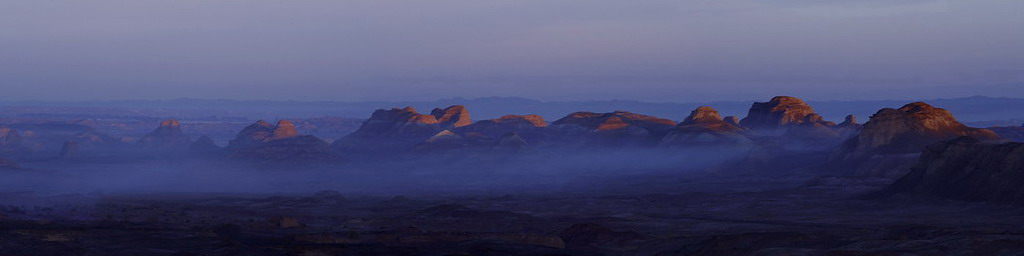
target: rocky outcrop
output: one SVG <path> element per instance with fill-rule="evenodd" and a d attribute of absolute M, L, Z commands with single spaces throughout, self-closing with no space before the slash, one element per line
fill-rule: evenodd
<path fill-rule="evenodd" d="M 936 142 L 964 136 L 973 137 L 982 140 L 995 140 L 999 139 L 998 135 L 989 130 L 968 127 L 957 121 L 950 112 L 944 109 L 934 107 L 923 102 L 914 102 L 897 109 L 888 108 L 880 110 L 870 118 L 869 122 L 863 125 L 863 129 L 856 137 L 852 138 L 843 150 L 841 157 L 861 157 L 868 154 L 889 153 L 911 153 L 920 152 L 925 146 Z"/>
<path fill-rule="evenodd" d="M 299 136 L 298 132 L 295 125 L 290 121 L 286 120 L 281 120 L 276 125 L 271 133 L 270 139 L 281 139 L 295 137 Z"/>
<path fill-rule="evenodd" d="M 431 115 L 435 117 L 439 126 L 443 129 L 451 129 L 466 126 L 472 124 L 472 122 L 468 111 L 463 105 L 454 105 L 444 109 L 436 108 L 431 111 Z"/>
<path fill-rule="evenodd" d="M 1024 202 L 1024 143 L 987 144 L 973 137 L 962 137 L 957 139 L 936 144 L 927 147 L 909 173 L 898 180 L 882 193 L 893 194 L 906 193 L 970 201 L 988 201 L 1007 202 L 1019 204 Z"/>
<path fill-rule="evenodd" d="M 290 121 L 284 120 L 279 121 L 276 125 L 260 120 L 242 130 L 229 144 L 228 148 L 230 158 L 241 159 L 251 159 L 275 161 L 308 160 L 332 159 L 330 144 L 310 135 L 299 135 Z"/>
<path fill-rule="evenodd" d="M 393 152 L 404 151 L 444 130 L 441 126 L 436 116 L 432 115 L 420 114 L 412 107 L 396 108 L 388 110 L 380 109 L 374 112 L 355 132 L 336 141 L 332 146 L 335 150 L 348 153 Z M 453 124 L 461 122 L 457 109 L 450 107 L 452 114 L 446 121 Z"/>
<path fill-rule="evenodd" d="M 983 141 L 992 140 L 998 140 L 999 136 L 990 130 L 973 128 L 968 127 L 957 121 L 949 111 L 921 102 L 914 102 L 897 109 L 887 108 L 880 110 L 875 114 L 871 116 L 869 121 L 863 125 L 859 134 L 845 141 L 838 151 L 831 156 L 831 161 L 853 169 L 854 175 L 877 176 L 897 178 L 906 174 L 905 168 L 926 145 L 963 136 L 972 137 Z"/>
<path fill-rule="evenodd" d="M 842 122 L 837 126 L 844 127 L 849 127 L 860 126 L 860 125 L 857 120 L 856 116 L 851 114 L 846 116 L 843 122 Z"/>
<path fill-rule="evenodd" d="M 575 112 L 552 123 L 549 127 L 556 132 L 564 144 L 573 144 L 615 146 L 656 145 L 664 135 L 675 126 L 675 122 L 666 119 L 623 111 L 616 111 L 609 113 Z"/>
<path fill-rule="evenodd" d="M 541 116 L 535 115 L 507 115 L 496 119 L 484 120 L 454 130 L 458 133 L 463 134 L 476 133 L 493 138 L 500 138 L 510 133 L 515 133 L 522 139 L 529 141 L 540 142 L 544 140 L 546 135 L 545 129 L 548 125 Z"/>
<path fill-rule="evenodd" d="M 272 136 L 275 128 L 273 124 L 262 120 L 260 120 L 242 129 L 233 140 L 229 141 L 227 148 L 231 150 L 242 148 L 251 147 L 266 141 L 266 139 Z"/>
<path fill-rule="evenodd" d="M 741 126 L 754 130 L 769 131 L 776 131 L 797 124 L 808 122 L 823 122 L 818 115 L 809 119 L 809 115 L 816 115 L 812 107 L 802 100 L 794 97 L 786 96 L 776 96 L 768 102 L 756 102 L 752 104 L 747 116 L 740 121 Z"/>
<path fill-rule="evenodd" d="M 183 150 L 189 147 L 192 142 L 189 136 L 185 135 L 182 130 L 180 122 L 172 119 L 163 121 L 155 130 L 147 134 L 137 142 L 142 146 L 151 149 L 178 149 Z"/>
<path fill-rule="evenodd" d="M 702 106 L 692 111 L 688 117 L 674 128 L 661 140 L 660 145 L 665 146 L 704 146 L 727 145 L 747 145 L 752 142 L 742 134 L 743 129 L 723 120 L 717 110 L 706 106 Z"/>

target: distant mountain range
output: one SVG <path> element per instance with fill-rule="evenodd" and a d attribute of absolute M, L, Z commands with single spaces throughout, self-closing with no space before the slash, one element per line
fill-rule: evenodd
<path fill-rule="evenodd" d="M 725 116 L 743 116 L 750 107 L 757 99 L 746 101 L 681 102 L 647 102 L 631 100 L 547 101 L 513 97 L 486 97 L 473 99 L 453 98 L 430 101 L 376 101 L 354 102 L 197 99 L 89 101 L 71 102 L 45 101 L 10 101 L 0 102 L 1 113 L 7 116 L 30 115 L 49 115 L 62 118 L 73 118 L 77 116 L 84 118 L 94 117 L 101 114 L 108 117 L 122 116 L 171 117 L 189 119 L 245 120 L 331 116 L 365 118 L 376 109 L 410 106 L 420 109 L 430 109 L 437 106 L 462 105 L 473 110 L 473 119 L 489 119 L 508 114 L 536 114 L 552 120 L 576 111 L 610 112 L 620 110 L 667 118 L 678 121 L 686 117 L 689 111 L 701 106 L 713 106 Z M 914 101 L 922 100 L 951 111 L 962 121 L 976 123 L 980 126 L 1005 125 L 1021 125 L 1012 121 L 1024 119 L 1024 98 L 1011 98 L 976 96 L 960 98 L 934 99 L 826 101 L 807 101 L 811 106 L 827 120 L 840 121 L 849 113 L 865 119 L 880 109 L 888 107 L 895 108 Z"/>

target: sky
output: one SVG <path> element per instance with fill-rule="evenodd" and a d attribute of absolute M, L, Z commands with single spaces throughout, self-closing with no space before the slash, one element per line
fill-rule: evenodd
<path fill-rule="evenodd" d="M 1024 0 L 775 0 L 612 1 L 604 0 L 505 0 L 375 1 L 151 0 L 0 0 L 0 100 L 85 100 L 203 98 L 354 101 L 375 100 L 430 100 L 439 98 L 505 96 L 552 100 L 620 99 L 673 102 L 763 99 L 772 95 L 792 95 L 816 100 L 940 98 L 980 95 L 1024 98 Z"/>

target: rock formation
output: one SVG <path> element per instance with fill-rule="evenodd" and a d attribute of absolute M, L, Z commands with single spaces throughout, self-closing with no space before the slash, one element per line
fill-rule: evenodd
<path fill-rule="evenodd" d="M 535 115 L 508 115 L 495 119 L 483 120 L 455 130 L 459 134 L 478 133 L 493 138 L 500 138 L 510 133 L 515 133 L 523 139 L 530 141 L 539 142 L 544 139 L 546 134 L 544 130 L 548 125 L 541 116 Z"/>
<path fill-rule="evenodd" d="M 353 133 L 334 142 L 332 148 L 340 152 L 356 154 L 365 153 L 381 153 L 406 151 L 445 130 L 450 130 L 468 126 L 471 122 L 468 111 L 462 105 L 455 105 L 444 109 L 434 109 L 431 114 L 420 114 L 413 107 L 395 108 L 388 110 L 380 109 L 376 111 Z"/>
<path fill-rule="evenodd" d="M 805 116 L 805 119 L 798 123 L 793 124 L 789 126 L 784 135 L 784 137 L 790 138 L 813 139 L 818 139 L 835 140 L 838 142 L 840 135 L 834 128 L 836 124 L 826 121 L 819 115 L 814 113 Z"/>
<path fill-rule="evenodd" d="M 441 131 L 436 117 L 432 115 L 420 114 L 412 107 L 396 108 L 388 110 L 381 109 L 377 110 L 353 133 L 334 142 L 332 146 L 336 150 L 347 153 L 390 152 L 404 151 Z"/>
<path fill-rule="evenodd" d="M 812 118 L 808 118 L 809 115 L 815 114 L 814 110 L 807 103 L 800 99 L 794 97 L 784 96 L 776 96 L 768 102 L 756 102 L 752 104 L 747 116 L 740 121 L 741 126 L 754 130 L 775 131 L 793 125 L 808 122 L 823 122 L 819 116 Z"/>
<path fill-rule="evenodd" d="M 676 125 L 673 121 L 666 119 L 623 111 L 617 111 L 609 113 L 575 112 L 552 123 L 549 127 L 557 132 L 560 137 L 564 139 L 563 143 L 573 144 L 575 140 L 586 145 L 620 146 L 633 145 L 655 145 L 670 130 Z"/>
<path fill-rule="evenodd" d="M 847 115 L 844 121 L 834 127 L 834 129 L 840 137 L 844 139 L 844 140 L 857 134 L 860 132 L 862 126 L 857 120 L 856 116 L 852 115 Z"/>
<path fill-rule="evenodd" d="M 155 130 L 147 134 L 137 142 L 146 148 L 159 149 L 177 149 L 184 150 L 192 143 L 190 138 L 182 132 L 181 125 L 179 121 L 171 119 L 163 121 Z"/>
<path fill-rule="evenodd" d="M 294 137 L 299 136 L 299 134 L 294 124 L 287 120 L 280 120 L 274 128 L 271 134 L 270 139 L 281 139 Z"/>
<path fill-rule="evenodd" d="M 264 141 L 268 138 L 271 137 L 274 131 L 274 125 L 262 120 L 260 120 L 242 129 L 233 140 L 229 141 L 227 148 L 232 149 L 244 148 L 254 146 Z"/>
<path fill-rule="evenodd" d="M 697 146 L 749 144 L 751 141 L 741 133 L 743 129 L 723 120 L 715 109 L 707 106 L 703 106 L 694 110 L 680 123 L 674 128 L 661 140 L 660 145 L 667 146 Z"/>
<path fill-rule="evenodd" d="M 971 201 L 989 201 L 1008 202 L 1018 204 L 1024 203 L 1024 143 L 986 144 L 973 137 L 961 137 L 954 140 L 938 143 L 927 147 L 909 173 L 901 178 L 883 192 L 885 194 L 908 193 Z"/>
<path fill-rule="evenodd" d="M 284 120 L 279 121 L 276 126 L 261 120 L 242 130 L 229 144 L 228 149 L 230 153 L 229 157 L 238 159 L 239 158 L 278 161 L 322 159 L 328 159 L 332 158 L 329 144 L 314 136 L 306 135 L 299 135 L 290 121 Z"/>
<path fill-rule="evenodd" d="M 856 116 L 851 114 L 846 116 L 844 121 L 837 126 L 843 127 L 860 126 L 860 125 L 857 120 Z"/>
<path fill-rule="evenodd" d="M 431 115 L 435 117 L 440 127 L 444 129 L 451 129 L 466 126 L 472 124 L 468 110 L 462 105 L 454 105 L 444 109 L 436 108 L 431 111 Z"/>
<path fill-rule="evenodd" d="M 849 167 L 856 167 L 855 174 L 870 176 L 879 176 L 897 178 L 906 173 L 906 168 L 923 148 L 930 144 L 963 136 L 973 137 L 982 140 L 998 140 L 999 136 L 990 130 L 973 128 L 968 127 L 957 121 L 949 111 L 921 102 L 914 102 L 897 109 L 888 108 L 882 109 L 870 117 L 869 121 L 863 125 L 859 134 L 845 141 L 838 151 L 831 157 L 831 161 Z"/>

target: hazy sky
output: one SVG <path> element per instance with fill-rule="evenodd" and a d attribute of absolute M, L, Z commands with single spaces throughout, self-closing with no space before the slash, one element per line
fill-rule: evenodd
<path fill-rule="evenodd" d="M 922 98 L 980 95 L 1024 97 L 1024 1 L 1014 0 L 747 0 L 666 1 L 530 0 L 345 1 L 169 0 L 82 1 L 0 0 L 0 100 L 34 99 L 55 100 L 206 98 L 321 100 L 420 100 L 455 97 L 518 96 L 549 100 L 630 99 L 653 101 L 686 101 L 760 99 L 780 93 L 815 99 Z"/>

